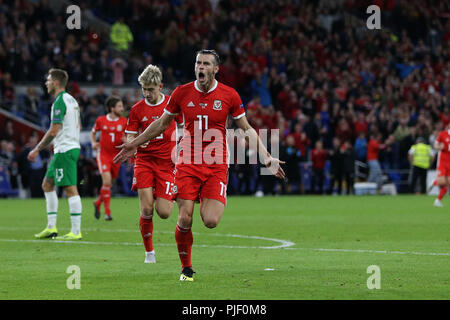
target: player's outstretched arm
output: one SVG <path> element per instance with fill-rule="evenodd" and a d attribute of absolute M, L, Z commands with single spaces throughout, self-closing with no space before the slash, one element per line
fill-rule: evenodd
<path fill-rule="evenodd" d="M 248 135 L 249 139 L 256 140 L 257 142 L 257 151 L 262 159 L 264 163 L 267 167 L 272 173 L 274 175 L 278 178 L 283 179 L 285 178 L 285 171 L 281 168 L 280 164 L 284 164 L 285 162 L 271 156 L 262 142 L 260 138 L 254 129 L 248 122 L 245 115 L 240 118 L 235 120 L 238 127 L 243 130 L 246 135 Z M 251 142 L 250 145 L 254 145 Z"/>
<path fill-rule="evenodd" d="M 434 148 L 439 151 L 441 151 L 443 149 L 444 145 L 444 144 L 437 141 L 435 141 L 434 144 Z"/>
<path fill-rule="evenodd" d="M 122 162 L 130 158 L 135 154 L 137 147 L 151 140 L 159 135 L 165 131 L 169 126 L 171 122 L 175 117 L 175 115 L 170 115 L 164 112 L 161 117 L 153 122 L 147 127 L 145 131 L 132 140 L 122 144 L 116 147 L 121 149 L 119 153 L 114 157 L 114 163 Z"/>

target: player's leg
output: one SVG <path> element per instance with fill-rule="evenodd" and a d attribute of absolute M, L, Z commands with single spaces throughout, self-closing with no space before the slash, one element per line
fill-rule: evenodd
<path fill-rule="evenodd" d="M 223 214 L 225 208 L 225 204 L 220 201 L 215 199 L 203 198 L 200 205 L 200 214 L 202 218 L 204 225 L 209 228 L 215 228 L 219 223 Z"/>
<path fill-rule="evenodd" d="M 82 206 L 81 199 L 78 192 L 76 184 L 72 186 L 66 186 L 64 189 L 68 201 L 69 207 L 70 216 L 71 224 L 71 233 L 67 234 L 66 237 L 73 240 L 76 239 L 81 239 L 82 235 L 81 234 L 81 220 Z"/>
<path fill-rule="evenodd" d="M 175 232 L 175 238 L 182 268 L 180 277 L 180 281 L 193 281 L 193 276 L 194 272 L 192 268 L 191 256 L 193 241 L 192 227 L 194 204 L 199 198 L 200 190 L 206 178 L 205 171 L 201 166 L 187 165 L 182 164 L 177 166 L 176 174 L 175 178 L 177 190 L 177 195 L 178 217 Z"/>
<path fill-rule="evenodd" d="M 173 201 L 158 197 L 155 202 L 155 210 L 159 216 L 160 218 L 165 219 L 169 218 L 173 210 L 174 205 Z"/>
<path fill-rule="evenodd" d="M 448 177 L 443 175 L 439 175 L 440 171 L 438 168 L 438 176 L 436 180 L 438 185 L 440 189 L 438 197 L 435 199 L 434 206 L 439 207 L 443 207 L 443 205 L 441 202 L 448 190 Z"/>
<path fill-rule="evenodd" d="M 47 227 L 41 232 L 35 235 L 35 237 L 41 239 L 48 238 L 52 238 L 57 236 L 57 230 L 56 225 L 57 219 L 58 203 L 58 199 L 57 194 L 55 190 L 55 186 L 51 168 L 53 161 L 52 161 L 42 183 L 42 188 L 44 192 L 46 202 L 47 220 Z"/>
<path fill-rule="evenodd" d="M 173 201 L 175 197 L 176 192 L 174 192 L 175 179 L 173 171 L 175 168 L 171 167 L 166 170 L 155 168 L 155 188 L 154 192 L 155 202 L 155 210 L 158 215 L 163 219 L 169 218 L 172 212 L 174 204 Z"/>
<path fill-rule="evenodd" d="M 142 238 L 146 253 L 145 263 L 156 263 L 154 248 L 153 247 L 153 206 L 154 200 L 152 187 L 138 189 L 138 194 L 140 205 L 140 216 L 139 225 Z"/>
<path fill-rule="evenodd" d="M 112 176 L 110 171 L 108 171 L 102 173 L 102 186 L 100 192 L 101 197 L 105 208 L 105 215 L 106 215 L 105 219 L 107 220 L 111 220 L 111 215 L 110 202 L 111 198 L 112 180 Z"/>
<path fill-rule="evenodd" d="M 190 200 L 179 198 L 177 198 L 178 214 L 178 218 L 176 227 L 175 232 L 175 238 L 177 245 L 178 252 L 182 268 L 180 277 L 180 281 L 193 281 L 193 276 L 194 272 L 192 268 L 192 264 L 191 257 L 193 241 L 193 236 L 191 228 L 192 227 L 194 204 L 194 200 Z"/>
<path fill-rule="evenodd" d="M 68 201 L 70 214 L 71 226 L 71 231 L 65 235 L 55 238 L 59 240 L 78 240 L 82 238 L 81 229 L 81 221 L 82 207 L 81 200 L 77 188 L 77 164 L 80 153 L 80 149 L 73 149 L 61 154 L 55 164 L 56 171 L 55 180 L 55 184 L 60 187 L 63 187 Z"/>
<path fill-rule="evenodd" d="M 223 214 L 227 199 L 227 193 L 228 173 L 226 167 L 221 169 L 214 169 L 202 187 L 200 194 L 201 201 L 200 212 L 204 225 L 209 228 L 215 228 L 218 224 Z"/>

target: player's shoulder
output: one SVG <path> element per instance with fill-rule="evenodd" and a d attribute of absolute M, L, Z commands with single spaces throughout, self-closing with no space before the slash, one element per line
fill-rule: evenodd
<path fill-rule="evenodd" d="M 239 95 L 237 91 L 232 87 L 227 85 L 220 82 L 218 82 L 217 89 L 224 94 L 228 95 L 229 96 L 235 96 L 239 97 Z"/>
<path fill-rule="evenodd" d="M 102 116 L 98 116 L 97 119 L 98 122 L 103 122 L 108 120 L 106 115 L 100 115 Z"/>
<path fill-rule="evenodd" d="M 64 104 L 78 105 L 78 101 L 72 95 L 67 92 L 63 92 L 59 98 L 60 98 L 60 101 L 66 103 Z"/>
<path fill-rule="evenodd" d="M 138 101 L 130 108 L 130 113 L 134 113 L 138 112 L 144 108 L 146 104 L 145 101 L 145 99 L 142 99 Z"/>
<path fill-rule="evenodd" d="M 217 88 L 222 91 L 230 92 L 238 94 L 237 93 L 237 91 L 232 87 L 225 84 L 221 82 L 217 81 Z"/>
<path fill-rule="evenodd" d="M 192 93 L 195 89 L 194 81 L 184 84 L 182 84 L 176 87 L 172 93 L 171 96 L 178 95 L 184 95 Z"/>

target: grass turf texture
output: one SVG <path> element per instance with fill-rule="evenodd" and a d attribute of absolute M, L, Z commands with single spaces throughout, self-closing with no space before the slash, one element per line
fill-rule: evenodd
<path fill-rule="evenodd" d="M 111 202 L 113 221 L 96 220 L 93 215 L 92 198 L 83 198 L 82 232 L 84 239 L 75 243 L 58 243 L 53 240 L 34 240 L 34 234 L 40 232 L 46 224 L 45 199 L 29 200 L 0 200 L 0 299 L 162 299 L 166 300 L 239 299 L 277 300 L 324 299 L 450 299 L 450 204 L 443 208 L 432 207 L 433 198 L 426 196 L 363 196 L 359 197 L 304 196 L 300 197 L 231 197 L 219 226 L 211 230 L 203 226 L 196 204 L 193 229 L 194 234 L 193 263 L 196 273 L 194 283 L 179 282 L 180 265 L 174 238 L 177 210 L 177 206 L 168 220 L 154 218 L 154 242 L 157 264 L 144 264 L 144 251 L 138 225 L 139 206 L 137 198 L 113 198 Z M 60 235 L 70 231 L 70 222 L 67 200 L 59 199 L 58 230 Z M 78 265 L 81 271 L 81 290 L 67 290 L 66 282 L 70 274 L 65 272 L 70 265 Z M 381 271 L 381 289 L 368 290 L 367 284 L 369 265 L 378 265 Z M 266 249 L 284 245 L 288 247 Z"/>

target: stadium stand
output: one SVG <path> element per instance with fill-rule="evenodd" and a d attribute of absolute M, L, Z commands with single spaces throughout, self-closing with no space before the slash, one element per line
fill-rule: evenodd
<path fill-rule="evenodd" d="M 281 135 L 281 155 L 294 147 L 300 152 L 298 171 L 303 179 L 297 179 L 290 187 L 260 180 L 253 169 L 249 182 L 236 165 L 230 168 L 231 193 L 255 193 L 265 188 L 268 193 L 290 192 L 295 193 L 312 192 L 309 187 L 311 151 L 317 140 L 322 140 L 330 155 L 327 167 L 332 167 L 333 138 L 338 137 L 342 145 L 347 140 L 356 149 L 355 178 L 361 180 L 367 179 L 366 146 L 372 132 L 381 132 L 383 142 L 392 141 L 378 156 L 387 179 L 395 183 L 400 192 L 406 192 L 409 168 L 407 153 L 412 143 L 421 135 L 431 145 L 437 134 L 450 120 L 450 3 L 445 1 L 399 0 L 292 1 L 248 0 L 221 1 L 163 0 L 149 2 L 136 0 L 118 1 L 70 1 L 82 7 L 82 30 L 69 30 L 62 27 L 67 16 L 64 5 L 45 0 L 33 1 L 0 1 L 0 80 L 1 108 L 44 128 L 48 126 L 50 99 L 42 89 L 44 73 L 51 67 L 68 69 L 71 81 L 68 89 L 78 100 L 82 109 L 84 130 L 90 130 L 93 119 L 104 112 L 102 104 L 106 95 L 113 92 L 122 94 L 127 109 L 140 97 L 136 78 L 145 65 L 152 63 L 161 66 L 168 94 L 176 85 L 193 79 L 193 65 L 196 49 L 215 48 L 223 59 L 218 80 L 237 89 L 245 104 L 249 120 L 256 129 L 279 128 Z M 366 26 L 366 7 L 376 3 L 382 11 L 382 30 L 369 30 Z M 124 22 L 120 25 L 131 33 L 125 49 L 117 45 L 113 27 L 120 20 Z M 325 190 L 334 177 L 327 168 L 325 177 Z M 294 138 L 294 146 L 287 145 L 288 136 Z"/>

